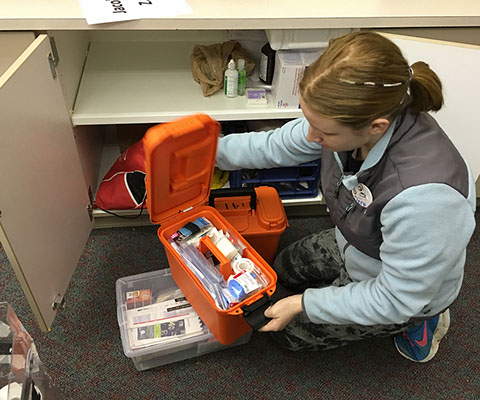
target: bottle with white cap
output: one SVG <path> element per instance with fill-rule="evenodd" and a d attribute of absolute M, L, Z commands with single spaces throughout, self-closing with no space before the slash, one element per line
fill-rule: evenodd
<path fill-rule="evenodd" d="M 231 59 L 225 72 L 224 89 L 225 87 L 225 95 L 230 98 L 237 97 L 238 93 L 238 71 L 236 70 L 235 61 Z"/>
<path fill-rule="evenodd" d="M 246 75 L 245 64 L 245 60 L 243 59 L 239 59 L 238 62 L 238 95 L 242 96 L 245 95 Z"/>

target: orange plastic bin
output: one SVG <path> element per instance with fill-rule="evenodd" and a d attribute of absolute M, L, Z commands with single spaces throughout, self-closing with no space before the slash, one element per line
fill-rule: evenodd
<path fill-rule="evenodd" d="M 157 233 L 165 248 L 173 278 L 195 310 L 221 344 L 229 345 L 253 328 L 259 328 L 269 321 L 262 315 L 270 303 L 270 296 L 275 292 L 277 276 L 271 267 L 226 219 L 215 208 L 207 206 L 215 162 L 220 124 L 206 115 L 194 115 L 150 128 L 144 138 L 146 161 L 147 206 L 152 223 L 162 223 Z M 210 295 L 168 241 L 170 236 L 189 222 L 195 221 L 198 217 L 206 217 L 217 229 L 227 231 L 239 239 L 246 247 L 241 256 L 251 259 L 268 279 L 268 286 L 227 310 L 219 309 Z M 221 271 L 226 278 L 232 271 L 228 261 L 225 257 Z"/>
<path fill-rule="evenodd" d="M 266 186 L 252 188 L 241 188 L 221 189 L 213 190 L 210 195 L 209 205 L 215 207 L 255 249 L 269 264 L 273 264 L 280 238 L 288 225 L 288 221 L 286 215 L 282 202 L 275 188 Z"/>

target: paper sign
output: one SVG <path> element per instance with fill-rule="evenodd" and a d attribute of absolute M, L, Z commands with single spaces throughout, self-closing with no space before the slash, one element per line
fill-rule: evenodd
<path fill-rule="evenodd" d="M 143 18 L 156 18 L 187 14 L 193 13 L 193 11 L 187 3 L 183 0 L 79 0 L 82 10 L 89 25 L 94 24 L 135 20 Z"/>
<path fill-rule="evenodd" d="M 139 11 L 138 0 L 79 0 L 84 15 L 88 24 L 95 24 L 140 19 L 141 17 Z"/>
<path fill-rule="evenodd" d="M 179 15 L 191 14 L 193 11 L 189 5 L 183 0 L 145 0 L 141 1 L 137 0 L 139 7 L 139 12 L 142 18 L 156 18 Z"/>

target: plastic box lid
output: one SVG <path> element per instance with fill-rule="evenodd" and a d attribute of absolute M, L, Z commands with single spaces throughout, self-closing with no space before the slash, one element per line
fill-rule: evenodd
<path fill-rule="evenodd" d="M 186 117 L 149 128 L 144 137 L 144 144 L 146 159 L 146 173 L 147 207 L 152 223 L 162 223 L 176 216 L 184 211 L 207 203 L 214 171 L 218 138 L 221 128 L 220 124 L 204 114 L 199 114 Z"/>

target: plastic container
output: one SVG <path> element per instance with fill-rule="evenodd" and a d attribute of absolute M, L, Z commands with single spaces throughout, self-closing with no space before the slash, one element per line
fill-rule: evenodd
<path fill-rule="evenodd" d="M 320 166 L 320 159 L 315 161 L 304 163 L 298 166 L 258 170 L 242 170 L 230 172 L 229 182 L 232 188 L 270 186 L 274 187 L 278 192 L 279 197 L 283 199 L 302 198 L 308 198 L 317 196 L 319 192 Z"/>
<path fill-rule="evenodd" d="M 255 249 L 268 263 L 272 264 L 275 258 L 280 238 L 288 225 L 288 221 L 286 215 L 283 205 L 276 190 L 271 187 L 262 186 L 255 188 L 219 189 L 211 192 L 210 197 L 209 204 L 217 209 Z"/>
<path fill-rule="evenodd" d="M 301 49 L 309 49 L 314 48 L 327 47 L 330 39 L 349 33 L 353 30 L 349 29 L 289 29 L 287 30 L 266 30 L 266 34 L 272 49 L 276 50 Z"/>
<path fill-rule="evenodd" d="M 197 335 L 189 337 L 184 337 L 180 335 L 159 343 L 142 347 L 135 346 L 131 338 L 131 331 L 140 328 L 130 328 L 127 314 L 131 309 L 127 294 L 137 291 L 149 291 L 153 300 L 160 294 L 178 287 L 172 277 L 170 269 L 165 269 L 117 279 L 116 285 L 117 314 L 124 353 L 127 357 L 131 358 L 137 370 L 141 371 L 183 360 L 246 343 L 250 340 L 251 332 L 248 332 L 232 344 L 227 346 L 221 344 L 206 326 L 202 324 L 202 331 Z M 152 305 L 150 300 L 147 304 L 141 303 L 134 306 L 143 306 L 142 311 Z"/>
<path fill-rule="evenodd" d="M 246 88 L 245 89 L 246 81 L 246 80 L 245 59 L 239 59 L 238 62 L 238 95 L 240 96 L 244 96 Z"/>
<path fill-rule="evenodd" d="M 0 399 L 5 400 L 19 400 L 27 399 L 56 400 L 61 398 L 58 390 L 53 384 L 52 380 L 40 359 L 34 342 L 32 338 L 21 323 L 8 303 L 4 302 L 0 302 Z"/>
<path fill-rule="evenodd" d="M 275 68 L 275 56 L 276 52 L 271 47 L 268 41 L 261 49 L 260 69 L 259 73 L 259 77 L 260 81 L 271 86 Z"/>
<path fill-rule="evenodd" d="M 147 205 L 152 223 L 162 223 L 157 233 L 165 248 L 173 278 L 201 318 L 221 344 L 230 344 L 253 328 L 259 328 L 268 322 L 264 315 L 264 310 L 270 305 L 270 297 L 275 291 L 277 278 L 275 272 L 258 253 L 216 209 L 205 205 L 208 201 L 216 156 L 216 149 L 221 125 L 206 115 L 195 115 L 152 127 L 147 132 L 145 137 Z M 212 298 L 195 275 L 185 263 L 169 242 L 169 237 L 189 222 L 195 221 L 198 217 L 205 217 L 219 230 L 227 231 L 239 239 L 245 247 L 241 256 L 251 259 L 269 281 L 268 285 L 236 305 L 226 310 L 219 309 Z M 229 261 L 222 267 L 225 279 L 233 272 Z"/>
<path fill-rule="evenodd" d="M 235 62 L 232 58 L 228 64 L 227 69 L 224 74 L 224 90 L 226 97 L 232 98 L 237 97 L 238 93 L 238 72 L 236 69 Z"/>

